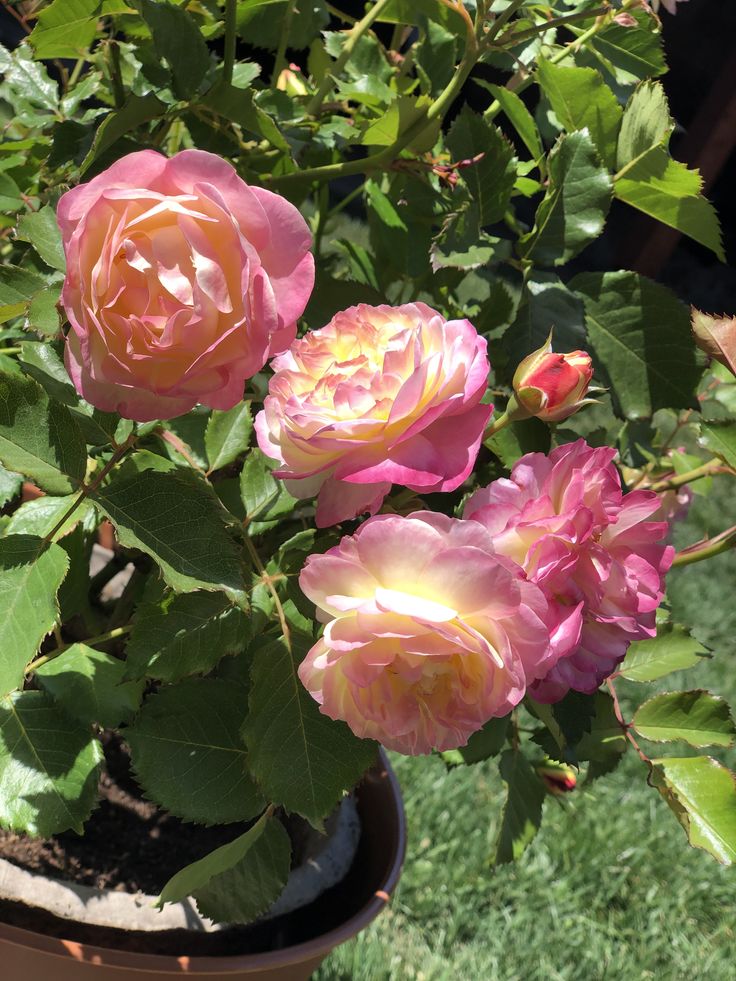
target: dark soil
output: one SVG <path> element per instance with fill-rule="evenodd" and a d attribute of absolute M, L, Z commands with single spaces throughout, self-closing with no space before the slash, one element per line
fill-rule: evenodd
<path fill-rule="evenodd" d="M 101 784 L 101 803 L 86 826 L 84 839 L 69 832 L 44 841 L 0 831 L 0 855 L 27 869 L 84 884 L 158 893 L 168 877 L 185 865 L 243 832 L 248 825 L 234 825 L 205 828 L 180 822 L 143 800 L 127 769 L 127 756 L 119 745 L 107 746 L 108 771 Z M 276 950 L 307 941 L 342 925 L 358 912 L 383 883 L 394 842 L 397 817 L 384 788 L 378 793 L 364 789 L 380 780 L 375 774 L 355 791 L 363 832 L 352 868 L 346 878 L 303 909 L 270 920 L 209 934 L 183 930 L 160 931 L 155 934 L 92 926 L 60 919 L 42 910 L 0 899 L 0 922 L 64 940 L 131 951 L 174 956 L 232 956 Z M 305 833 L 303 824 L 289 821 L 285 822 L 292 838 L 297 863 L 314 847 L 313 836 Z"/>
<path fill-rule="evenodd" d="M 243 823 L 207 827 L 181 821 L 145 799 L 131 775 L 128 754 L 119 740 L 107 738 L 105 742 L 106 766 L 99 785 L 100 803 L 86 824 L 83 838 L 71 830 L 47 839 L 33 838 L 0 829 L 0 856 L 29 871 L 94 887 L 158 895 L 168 880 L 182 868 L 244 833 L 250 825 Z M 306 823 L 296 817 L 284 821 L 292 839 L 292 866 L 301 864 L 315 837 Z"/>

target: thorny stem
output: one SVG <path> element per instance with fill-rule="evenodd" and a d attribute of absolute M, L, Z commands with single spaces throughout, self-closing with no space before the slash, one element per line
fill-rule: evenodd
<path fill-rule="evenodd" d="M 288 650 L 291 651 L 291 640 L 290 629 L 279 597 L 274 585 L 273 579 L 267 572 L 250 537 L 246 533 L 245 540 L 247 549 L 260 576 L 262 581 L 266 586 L 273 599 L 283 636 Z"/>
<path fill-rule="evenodd" d="M 714 557 L 736 547 L 736 524 L 730 528 L 711 538 L 699 541 L 677 553 L 672 563 L 673 567 L 688 565 Z"/>
<path fill-rule="evenodd" d="M 225 0 L 224 25 L 224 47 L 222 69 L 222 77 L 224 82 L 228 84 L 232 82 L 235 58 L 236 46 L 236 24 L 237 0 Z"/>
<path fill-rule="evenodd" d="M 512 420 L 508 413 L 504 412 L 501 416 L 491 420 L 484 433 L 483 442 L 485 442 L 510 424 Z"/>
<path fill-rule="evenodd" d="M 527 30 L 516 33 L 509 32 L 499 37 L 494 46 L 501 47 L 511 44 L 515 45 L 532 39 L 539 34 L 547 32 L 548 30 L 607 14 L 612 9 L 608 3 L 600 7 L 574 13 L 552 19 Z"/>
<path fill-rule="evenodd" d="M 556 64 L 566 59 L 609 24 L 609 20 L 605 16 L 598 19 L 590 28 L 579 35 L 571 42 L 549 58 L 550 63 Z M 518 74 L 505 86 L 518 94 L 530 86 L 534 79 L 532 75 L 519 79 Z M 493 119 L 501 110 L 501 103 L 495 99 L 484 113 L 484 118 Z M 641 4 L 641 0 L 625 0 L 618 12 L 622 13 Z"/>
<path fill-rule="evenodd" d="M 436 119 L 440 119 L 457 96 L 476 62 L 478 55 L 478 47 L 474 34 L 469 42 L 462 60 L 457 68 L 453 77 L 443 91 L 430 106 L 426 113 L 405 130 L 394 143 L 375 154 L 364 158 L 321 166 L 271 178 L 268 183 L 273 187 L 278 187 L 292 183 L 308 180 L 327 180 L 352 174 L 365 173 L 388 166 L 403 148 L 410 143 L 430 124 Z"/>
<path fill-rule="evenodd" d="M 618 697 L 613 681 L 610 678 L 606 680 L 606 684 L 612 697 L 613 702 L 614 714 L 626 737 L 635 749 L 641 760 L 649 766 L 651 762 L 641 748 L 632 732 L 630 723 L 626 722 L 622 713 Z"/>
<path fill-rule="evenodd" d="M 286 66 L 286 51 L 288 44 L 291 26 L 296 6 L 296 0 L 288 0 L 287 5 L 281 25 L 281 29 L 278 48 L 275 57 L 271 80 L 272 87 L 275 87 L 279 76 L 281 72 Z"/>
<path fill-rule="evenodd" d="M 320 111 L 323 101 L 332 89 L 335 77 L 339 75 L 349 60 L 362 36 L 372 25 L 392 0 L 378 0 L 361 20 L 355 23 L 348 35 L 342 50 L 331 69 L 325 76 L 317 91 L 308 104 L 307 111 L 308 115 L 316 116 Z"/>
<path fill-rule="evenodd" d="M 25 670 L 26 677 L 30 675 L 38 668 L 59 656 L 75 643 L 80 643 L 90 647 L 108 642 L 116 639 L 129 633 L 132 629 L 133 624 L 127 624 L 98 635 L 83 640 L 83 641 L 59 644 L 58 647 L 37 658 L 28 665 Z"/>
<path fill-rule="evenodd" d="M 694 481 L 720 473 L 733 473 L 732 469 L 725 466 L 720 458 L 714 458 L 698 467 L 691 470 L 657 482 L 649 485 L 646 489 L 656 492 L 660 492 L 677 488 Z"/>
<path fill-rule="evenodd" d="M 526 0 L 512 0 L 508 8 L 502 12 L 495 18 L 489 31 L 486 36 L 488 41 L 493 41 L 500 33 L 503 28 L 513 16 L 523 5 Z"/>
<path fill-rule="evenodd" d="M 55 536 L 70 517 L 90 494 L 97 490 L 104 479 L 134 444 L 138 436 L 132 432 L 125 442 L 116 448 L 111 458 L 103 468 L 89 487 L 84 486 L 76 499 L 52 529 L 43 539 L 44 547 L 52 542 Z"/>

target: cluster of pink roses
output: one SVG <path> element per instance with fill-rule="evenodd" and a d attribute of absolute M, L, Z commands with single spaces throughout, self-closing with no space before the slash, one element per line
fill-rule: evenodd
<path fill-rule="evenodd" d="M 146 150 L 125 158 L 96 178 L 61 197 L 59 215 L 68 266 L 63 299 L 71 325 L 66 348 L 67 367 L 81 395 L 96 405 L 141 421 L 185 412 L 198 402 L 225 410 L 241 401 L 244 382 L 275 356 L 268 396 L 256 420 L 258 444 L 296 497 L 318 497 L 316 523 L 322 527 L 378 510 L 394 483 L 421 492 L 453 491 L 465 481 L 474 465 L 493 407 L 484 403 L 489 369 L 485 342 L 467 320 L 448 321 L 421 302 L 395 307 L 358 305 L 337 314 L 327 326 L 293 340 L 315 280 L 309 232 L 297 209 L 270 191 L 247 187 L 226 162 L 201 151 L 186 151 L 168 159 Z M 668 524 L 653 519 L 661 503 L 652 492 L 623 493 L 611 448 L 593 449 L 582 441 L 519 459 L 510 476 L 472 494 L 461 520 L 429 512 L 371 517 L 327 553 L 310 557 L 299 579 L 304 592 L 315 604 L 325 630 L 300 667 L 299 677 L 327 715 L 347 722 L 355 733 L 411 755 L 460 746 L 491 718 L 507 714 L 529 692 L 538 700 L 555 701 L 571 689 L 591 693 L 620 661 L 631 641 L 651 635 L 673 549 L 661 543 Z M 549 346 L 522 364 L 515 389 L 524 412 L 559 421 L 583 403 L 592 372 L 588 355 L 555 356 Z"/>

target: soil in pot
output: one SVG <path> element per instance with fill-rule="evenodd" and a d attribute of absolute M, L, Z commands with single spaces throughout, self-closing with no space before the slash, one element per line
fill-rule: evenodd
<path fill-rule="evenodd" d="M 101 803 L 86 826 L 83 839 L 71 831 L 43 841 L 0 831 L 0 856 L 28 870 L 82 884 L 131 892 L 140 891 L 156 895 L 174 872 L 244 832 L 248 826 L 241 824 L 206 828 L 181 822 L 144 800 L 130 775 L 127 756 L 119 743 L 109 742 L 106 747 L 107 769 L 101 784 Z M 303 909 L 248 926 L 235 926 L 212 934 L 175 929 L 153 933 L 87 925 L 56 917 L 39 909 L 0 899 L 0 920 L 7 924 L 65 940 L 102 947 L 152 954 L 198 957 L 224 957 L 273 951 L 308 941 L 337 927 L 359 911 L 375 890 L 374 873 L 367 852 L 367 843 L 361 839 L 349 876 Z M 309 846 L 308 828 L 300 820 L 286 822 L 294 845 L 293 865 L 299 864 Z"/>

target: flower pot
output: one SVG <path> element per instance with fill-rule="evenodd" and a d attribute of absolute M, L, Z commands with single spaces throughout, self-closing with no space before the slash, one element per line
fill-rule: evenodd
<path fill-rule="evenodd" d="M 0 971 L 3 981 L 135 981 L 192 976 L 201 981 L 235 980 L 239 978 L 296 981 L 308 978 L 333 948 L 357 934 L 384 908 L 398 880 L 405 850 L 405 822 L 398 783 L 383 755 L 379 765 L 368 773 L 355 792 L 362 830 L 355 858 L 346 877 L 313 902 L 293 912 L 248 927 L 228 929 L 219 933 L 225 953 L 156 954 L 145 951 L 150 934 L 74 923 L 39 910 L 34 930 L 12 924 L 18 917 L 18 903 L 0 903 Z M 194 950 L 188 931 L 170 931 L 171 944 L 181 939 L 182 950 Z"/>

